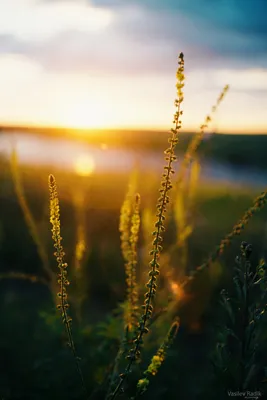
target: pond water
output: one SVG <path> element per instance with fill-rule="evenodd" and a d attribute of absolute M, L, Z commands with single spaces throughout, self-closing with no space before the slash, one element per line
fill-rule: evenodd
<path fill-rule="evenodd" d="M 20 163 L 33 165 L 47 165 L 59 167 L 81 174 L 89 174 L 93 171 L 98 172 L 126 172 L 131 170 L 137 162 L 141 170 L 160 172 L 164 163 L 164 158 L 162 153 L 157 151 L 137 150 L 109 147 L 104 142 L 98 145 L 92 145 L 72 140 L 68 140 L 37 135 L 15 132 L 10 133 L 0 132 L 0 154 L 9 155 L 14 147 L 16 148 Z M 267 174 L 263 171 L 249 168 L 235 167 L 228 165 L 206 160 L 201 160 L 201 179 L 208 181 L 224 182 L 249 186 L 263 186 L 267 185 Z"/>

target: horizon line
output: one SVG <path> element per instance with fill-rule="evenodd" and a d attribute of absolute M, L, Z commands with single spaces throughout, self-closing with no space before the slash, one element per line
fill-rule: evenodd
<path fill-rule="evenodd" d="M 169 132 L 171 128 L 161 127 L 143 127 L 139 126 L 133 127 L 101 127 L 79 127 L 59 125 L 45 124 L 16 123 L 15 124 L 5 123 L 0 123 L 0 132 L 4 130 L 16 130 L 14 129 L 23 130 L 43 130 L 50 131 L 52 130 L 73 132 L 74 131 L 81 133 L 85 133 L 110 132 L 114 133 L 117 132 L 148 132 L 152 133 L 153 132 L 157 133 L 162 132 Z M 217 134 L 226 135 L 267 135 L 267 131 L 244 132 L 240 130 L 231 132 L 227 131 L 223 131 L 213 132 L 210 130 L 204 134 L 208 135 Z M 195 130 L 191 130 L 187 129 L 185 130 L 181 129 L 180 133 L 191 134 L 199 131 L 199 129 Z"/>

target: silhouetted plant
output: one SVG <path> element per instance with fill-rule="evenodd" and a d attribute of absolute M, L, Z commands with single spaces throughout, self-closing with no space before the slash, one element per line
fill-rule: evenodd
<path fill-rule="evenodd" d="M 221 293 L 221 302 L 224 312 L 224 316 L 219 328 L 217 345 L 212 357 L 212 361 L 216 382 L 215 384 L 227 394 L 229 390 L 236 391 L 255 390 L 260 387 L 259 370 L 264 366 L 260 366 L 256 358 L 262 346 L 260 334 L 262 330 L 262 320 L 265 315 L 266 307 L 266 291 L 267 285 L 266 265 L 262 261 L 256 269 L 251 265 L 250 258 L 252 250 L 252 246 L 246 242 L 242 242 L 240 250 L 240 255 L 236 257 L 236 266 L 233 277 L 234 291 L 230 296 L 224 288 Z"/>

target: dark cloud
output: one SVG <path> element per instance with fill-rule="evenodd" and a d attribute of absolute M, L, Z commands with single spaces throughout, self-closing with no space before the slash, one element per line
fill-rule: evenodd
<path fill-rule="evenodd" d="M 185 15 L 198 20 L 202 20 L 217 27 L 231 29 L 238 32 L 248 34 L 262 35 L 267 34 L 266 13 L 267 15 L 267 4 L 266 0 L 179 0 L 133 0 L 126 3 L 129 4 L 139 4 L 145 7 L 151 11 L 167 11 L 173 13 L 177 13 L 181 12 Z M 102 7 L 120 7 L 125 5 L 125 0 L 94 0 L 92 4 Z"/>
<path fill-rule="evenodd" d="M 211 0 L 199 0 L 191 1 L 181 0 L 179 1 L 167 1 L 170 7 L 173 5 L 176 10 L 180 10 L 191 17 L 201 19 L 219 28 L 227 29 L 247 35 L 257 35 L 262 36 L 267 35 L 266 15 L 267 11 L 267 4 L 266 0 L 219 0 L 215 1 Z"/>
<path fill-rule="evenodd" d="M 140 24 L 134 27 L 136 35 L 150 35 L 150 38 L 155 37 L 167 38 L 170 40 L 177 40 L 179 34 L 186 38 L 184 41 L 205 47 L 222 55 L 237 58 L 239 57 L 244 58 L 254 56 L 257 58 L 265 58 L 267 50 L 267 25 L 266 21 L 267 9 L 267 0 L 153 0 L 135 0 L 126 4 L 138 4 L 146 8 L 152 15 L 158 14 L 158 20 L 157 29 L 151 30 L 151 20 L 147 19 L 147 24 Z M 114 7 L 118 9 L 125 4 L 125 0 L 94 0 L 95 6 Z M 189 26 L 183 25 L 183 31 L 179 25 L 179 15 L 190 21 Z M 133 27 L 127 26 L 126 32 L 133 33 Z M 170 25 L 167 16 L 173 21 Z M 174 18 L 178 19 L 176 25 Z M 195 26 L 192 33 L 192 25 Z"/>

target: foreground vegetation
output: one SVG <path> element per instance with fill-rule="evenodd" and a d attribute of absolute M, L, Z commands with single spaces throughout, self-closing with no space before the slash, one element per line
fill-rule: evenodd
<path fill-rule="evenodd" d="M 3 162 L 2 195 L 1 220 L 2 225 L 1 270 L 2 285 L 1 314 L 4 318 L 1 351 L 7 369 L 1 378 L 0 393 L 4 400 L 26 398 L 112 399 L 163 398 L 201 399 L 226 398 L 239 391 L 259 393 L 259 397 L 264 396 L 264 369 L 266 365 L 265 348 L 267 329 L 265 317 L 265 300 L 266 286 L 264 252 L 265 244 L 266 192 L 254 197 L 254 193 L 235 188 L 230 196 L 226 189 L 219 187 L 198 187 L 200 167 L 197 153 L 205 131 L 213 115 L 207 116 L 199 131 L 191 140 L 178 173 L 174 169 L 182 113 L 184 70 L 184 61 L 181 53 L 177 75 L 177 99 L 175 103 L 174 127 L 171 131 L 162 181 L 137 170 L 132 172 L 125 197 L 125 177 L 120 186 L 109 177 L 110 189 L 115 187 L 116 200 L 107 194 L 101 212 L 97 208 L 101 181 L 99 176 L 86 187 L 84 180 L 62 174 L 49 175 L 49 196 L 40 175 L 28 177 L 28 186 L 23 185 L 15 151 L 11 161 L 12 189 L 10 183 L 9 166 Z M 213 114 L 229 88 L 225 87 L 212 111 Z M 247 242 L 233 241 L 245 229 Z M 154 208 L 159 183 L 160 193 L 155 213 Z M 48 226 L 49 218 L 52 230 L 52 244 Z M 58 314 L 58 309 L 62 317 L 65 333 Z M 48 200 L 51 204 L 48 216 Z M 118 206 L 121 202 L 122 206 L 119 214 Z M 55 250 L 56 263 L 52 258 Z M 225 252 L 231 244 L 232 250 Z M 69 186 L 65 191 L 59 188 Z"/>

